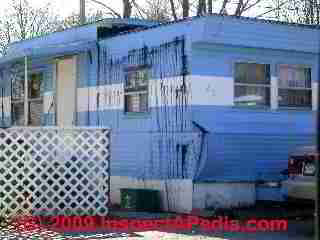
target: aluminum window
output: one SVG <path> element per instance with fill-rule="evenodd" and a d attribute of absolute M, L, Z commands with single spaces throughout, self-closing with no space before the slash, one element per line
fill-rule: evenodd
<path fill-rule="evenodd" d="M 311 75 L 311 68 L 307 68 L 303 66 L 295 65 L 286 65 L 282 64 L 284 65 L 279 65 L 279 94 L 278 99 L 280 107 L 305 107 L 312 108 L 312 98 Z"/>
<path fill-rule="evenodd" d="M 131 67 L 129 71 L 126 72 L 125 79 L 124 95 L 125 99 L 125 113 L 144 113 L 148 112 L 148 68 L 139 67 L 133 68 Z"/>
<path fill-rule="evenodd" d="M 42 71 L 37 73 L 31 73 L 28 77 L 28 103 L 29 107 L 28 120 L 28 126 L 41 126 L 41 118 L 43 107 L 43 75 Z M 12 80 L 12 124 L 16 126 L 24 126 L 24 118 L 25 114 L 24 109 L 24 100 L 25 102 L 24 95 L 25 97 L 24 88 L 24 76 L 20 75 Z"/>
<path fill-rule="evenodd" d="M 246 63 L 235 63 L 235 91 L 234 104 L 237 106 L 270 106 L 270 65 L 266 64 Z"/>

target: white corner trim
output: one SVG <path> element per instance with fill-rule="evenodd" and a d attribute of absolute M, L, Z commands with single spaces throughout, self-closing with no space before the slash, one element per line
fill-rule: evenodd
<path fill-rule="evenodd" d="M 271 109 L 274 110 L 278 109 L 279 104 L 278 91 L 278 77 L 274 76 L 271 76 L 271 78 L 270 101 Z"/>
<path fill-rule="evenodd" d="M 312 109 L 313 111 L 317 111 L 318 109 L 318 82 L 312 82 Z"/>

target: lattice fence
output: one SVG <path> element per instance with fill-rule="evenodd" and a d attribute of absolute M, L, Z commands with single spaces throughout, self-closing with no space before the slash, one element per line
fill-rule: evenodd
<path fill-rule="evenodd" d="M 58 215 L 97 215 L 104 216 L 108 214 L 109 191 L 109 153 L 110 133 L 108 129 L 94 128 L 50 128 L 18 128 L 0 129 L 0 216 L 39 215 L 51 216 Z"/>

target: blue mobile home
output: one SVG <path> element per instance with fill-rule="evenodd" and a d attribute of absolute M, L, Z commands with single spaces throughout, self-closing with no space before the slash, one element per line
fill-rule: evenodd
<path fill-rule="evenodd" d="M 315 135 L 314 114 L 317 107 L 317 84 L 319 76 L 320 31 L 316 26 L 288 24 L 277 22 L 227 16 L 213 15 L 166 23 L 160 23 L 131 19 L 107 19 L 96 23 L 78 27 L 10 45 L 7 56 L 0 59 L 0 70 L 2 117 L 1 124 L 7 128 L 13 125 L 106 126 L 112 128 L 111 157 L 111 199 L 114 204 L 120 201 L 120 187 L 160 189 L 164 208 L 183 212 L 210 207 L 229 207 L 254 204 L 256 200 L 283 200 L 279 184 L 283 177 L 280 172 L 287 167 L 288 153 L 299 146 L 313 144 Z"/>

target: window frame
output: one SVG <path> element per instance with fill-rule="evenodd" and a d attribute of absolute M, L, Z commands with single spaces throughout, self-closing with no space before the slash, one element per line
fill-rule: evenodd
<path fill-rule="evenodd" d="M 40 84 L 40 96 L 35 98 L 32 98 L 29 94 L 31 90 L 32 84 L 32 76 L 35 75 L 41 74 L 41 80 L 43 85 L 44 83 L 45 75 L 44 71 L 37 70 L 33 70 L 29 72 L 28 73 L 28 88 L 27 93 L 23 92 L 25 91 L 24 85 L 25 83 L 24 74 L 20 74 L 18 75 L 22 84 L 23 90 L 19 100 L 13 100 L 13 92 L 12 93 L 11 91 L 11 114 L 12 118 L 11 123 L 14 126 L 25 126 L 24 124 L 20 125 L 15 122 L 13 115 L 14 115 L 13 110 L 13 105 L 17 105 L 22 104 L 23 108 L 23 119 L 26 114 L 27 114 L 28 118 L 28 125 L 26 126 L 42 126 L 41 122 L 40 121 L 40 125 L 32 125 L 31 122 L 31 114 L 30 110 L 32 101 L 33 102 L 41 102 L 42 106 L 44 103 L 44 86 Z M 28 112 L 26 113 L 24 108 L 25 98 L 25 94 L 27 94 Z M 11 79 L 12 89 L 12 90 L 13 91 L 13 83 Z"/>
<path fill-rule="evenodd" d="M 251 109 L 258 108 L 262 109 L 271 108 L 272 96 L 271 97 L 272 87 L 272 73 L 271 75 L 272 64 L 270 63 L 253 61 L 249 60 L 239 60 L 233 62 L 233 66 L 232 70 L 233 74 L 233 94 L 233 107 L 238 108 L 246 108 Z M 237 83 L 236 81 L 237 71 L 236 73 L 237 68 L 237 64 L 252 64 L 269 66 L 269 84 L 246 83 Z M 253 106 L 248 105 L 244 105 L 236 104 L 235 97 L 236 86 L 250 87 L 269 88 L 269 100 L 267 105 L 251 105 Z"/>
<path fill-rule="evenodd" d="M 312 110 L 313 108 L 313 95 L 315 94 L 313 90 L 312 81 L 312 73 L 313 67 L 310 65 L 302 64 L 278 63 L 277 65 L 276 63 L 277 83 L 277 91 L 278 95 L 276 100 L 278 105 L 278 109 L 284 109 L 303 110 Z M 310 86 L 309 88 L 297 87 L 281 87 L 280 84 L 280 79 L 281 75 L 280 70 L 281 72 L 281 66 L 289 66 L 289 68 L 296 68 L 309 69 L 310 75 Z M 305 90 L 310 91 L 311 95 L 310 104 L 309 106 L 290 106 L 280 105 L 280 89 L 289 90 Z"/>
<path fill-rule="evenodd" d="M 145 115 L 150 113 L 150 108 L 149 103 L 150 105 L 149 95 L 149 91 L 150 71 L 150 66 L 148 65 L 131 65 L 133 66 L 129 66 L 124 69 L 124 80 L 125 78 L 124 85 L 124 92 L 123 90 L 124 96 L 124 114 L 128 116 L 138 116 Z M 132 111 L 128 111 L 127 101 L 126 97 L 131 95 L 132 96 L 140 95 L 141 94 L 145 94 L 147 99 L 146 107 L 146 111 L 142 111 L 136 112 Z M 145 85 L 141 85 L 137 87 L 133 87 L 127 86 L 128 80 L 128 75 L 133 73 L 135 74 L 141 71 L 145 71 L 146 77 L 146 83 Z M 141 96 L 139 96 L 139 110 L 141 109 L 140 102 Z"/>

